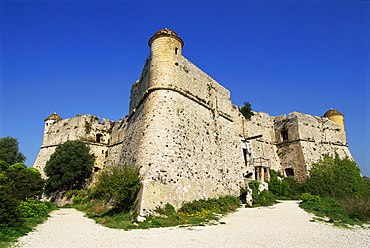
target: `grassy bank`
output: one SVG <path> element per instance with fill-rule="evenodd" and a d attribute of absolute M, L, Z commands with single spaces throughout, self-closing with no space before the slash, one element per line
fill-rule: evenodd
<path fill-rule="evenodd" d="M 171 204 L 167 204 L 162 208 L 157 208 L 152 215 L 147 216 L 146 220 L 142 222 L 136 222 L 136 216 L 129 212 L 116 212 L 98 200 L 82 203 L 70 205 L 70 206 L 86 213 L 87 216 L 94 219 L 98 223 L 111 228 L 123 229 L 127 230 L 134 229 L 143 229 L 163 227 L 201 225 L 211 225 L 217 223 L 221 216 L 233 212 L 238 208 L 240 203 L 239 198 L 230 196 L 225 196 L 217 199 L 199 200 L 184 204 L 177 212 Z"/>
<path fill-rule="evenodd" d="M 47 220 L 49 213 L 57 208 L 52 204 L 48 203 L 30 202 L 26 202 L 26 204 L 23 204 L 21 211 L 22 213 L 21 223 L 17 226 L 9 226 L 5 224 L 0 225 L 0 248 L 10 247 L 18 238 L 23 236 L 33 230 L 33 228 Z"/>

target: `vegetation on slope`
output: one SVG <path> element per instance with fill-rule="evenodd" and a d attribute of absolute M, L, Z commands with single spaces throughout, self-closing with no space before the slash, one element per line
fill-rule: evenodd
<path fill-rule="evenodd" d="M 313 199 L 306 199 L 301 203 L 301 207 L 322 217 L 324 216 L 328 217 L 330 222 L 351 224 L 370 223 L 370 182 L 366 177 L 362 177 L 359 169 L 355 162 L 347 158 L 341 159 L 337 153 L 334 157 L 327 157 L 314 164 L 311 172 L 311 176 L 303 186 L 303 191 L 317 197 Z"/>
<path fill-rule="evenodd" d="M 310 172 L 310 176 L 305 183 L 300 184 L 291 177 L 283 178 L 279 178 L 278 173 L 272 170 L 270 172 L 271 177 L 268 183 L 270 191 L 276 195 L 278 199 L 301 199 L 304 201 L 299 205 L 304 209 L 314 213 L 320 217 L 326 217 L 329 222 L 353 224 L 370 223 L 370 182 L 367 177 L 362 177 L 360 170 L 354 161 L 348 158 L 341 159 L 337 153 L 334 157 L 328 156 L 316 163 L 314 163 Z"/>
<path fill-rule="evenodd" d="M 188 225 L 200 225 L 218 220 L 221 215 L 234 211 L 239 205 L 239 199 L 235 197 L 227 196 L 217 199 L 199 200 L 184 204 L 177 212 L 172 205 L 167 203 L 163 208 L 158 208 L 142 222 L 136 222 L 135 207 L 135 201 L 140 190 L 142 177 L 141 179 L 138 166 L 133 166 L 125 165 L 120 167 L 114 167 L 100 174 L 97 178 L 95 185 L 89 189 L 77 191 L 77 190 L 68 192 L 66 196 L 73 197 L 73 203 L 71 206 L 83 211 L 90 217 L 94 219 L 99 223 L 112 228 L 131 229 L 175 226 Z"/>

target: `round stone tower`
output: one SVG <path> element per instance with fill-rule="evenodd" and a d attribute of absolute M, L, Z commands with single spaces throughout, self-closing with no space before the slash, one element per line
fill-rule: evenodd
<path fill-rule="evenodd" d="M 340 130 L 342 134 L 342 140 L 345 144 L 346 142 L 346 138 L 344 126 L 344 115 L 342 114 L 338 111 L 331 108 L 331 109 L 327 111 L 324 115 L 324 117 L 326 117 L 330 120 L 340 125 Z"/>
<path fill-rule="evenodd" d="M 149 87 L 159 86 L 160 87 L 164 86 L 168 86 L 176 81 L 177 75 L 176 71 L 178 63 L 182 56 L 182 48 L 184 44 L 183 40 L 173 31 L 169 29 L 163 29 L 158 31 L 149 39 L 148 43 L 150 47 L 150 76 Z"/>
<path fill-rule="evenodd" d="M 180 56 L 182 53 L 182 48 L 184 45 L 184 41 L 173 31 L 169 29 L 165 28 L 158 31 L 149 39 L 148 43 L 151 48 L 151 58 L 155 57 L 157 59 L 162 59 L 166 60 L 171 59 L 175 59 L 176 56 Z"/>

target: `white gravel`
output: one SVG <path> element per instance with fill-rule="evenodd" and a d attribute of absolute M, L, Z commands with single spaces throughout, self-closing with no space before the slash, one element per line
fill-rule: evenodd
<path fill-rule="evenodd" d="M 137 230 L 127 231 L 107 228 L 97 224 L 92 220 L 82 216 L 84 214 L 73 209 L 62 209 L 52 212 L 50 217 L 45 223 L 38 226 L 34 231 L 19 239 L 18 247 L 41 248 L 62 248 L 125 247 L 321 247 L 370 247 L 370 229 L 346 229 L 334 227 L 323 223 L 310 222 L 313 216 L 298 208 L 298 201 L 285 201 L 272 207 L 256 208 L 241 208 L 236 212 L 221 219 L 227 224 L 217 226 L 184 228 L 158 228 L 147 230 Z"/>

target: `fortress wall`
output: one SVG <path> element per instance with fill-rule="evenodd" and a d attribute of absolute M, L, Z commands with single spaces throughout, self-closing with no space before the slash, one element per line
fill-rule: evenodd
<path fill-rule="evenodd" d="M 89 115 L 82 115 L 75 117 L 58 121 L 53 124 L 49 124 L 48 126 L 45 126 L 43 142 L 43 146 L 57 145 L 66 141 L 71 140 L 75 140 L 96 141 L 96 134 L 101 134 L 100 143 L 108 143 L 110 137 L 108 131 L 111 127 L 111 121 L 104 119 L 103 123 L 99 123 L 100 118 L 95 116 Z"/>
<path fill-rule="evenodd" d="M 178 80 L 176 83 L 176 85 L 191 92 L 192 94 L 210 104 L 211 108 L 214 108 L 227 114 L 231 116 L 232 106 L 230 96 L 230 92 L 216 81 L 184 57 L 178 57 L 178 64 L 176 72 L 176 75 L 178 75 Z"/>
<path fill-rule="evenodd" d="M 258 135 L 262 135 L 262 137 L 255 139 L 250 139 L 247 144 L 248 144 L 249 150 L 253 151 L 255 158 L 264 158 L 269 160 L 261 164 L 255 164 L 255 166 L 263 165 L 264 166 L 268 166 L 272 169 L 277 170 L 280 166 L 280 162 L 276 152 L 275 139 L 274 122 L 275 118 L 270 116 L 266 113 L 260 112 L 255 112 L 255 115 L 251 117 L 251 120 L 246 120 L 244 117 L 240 116 L 239 126 L 239 130 L 240 136 L 247 138 L 249 137 L 253 137 Z M 250 171 L 252 168 L 249 168 Z"/>
<path fill-rule="evenodd" d="M 288 131 L 288 140 L 284 140 L 280 136 L 280 144 L 277 145 L 279 158 L 282 164 L 282 171 L 288 168 L 293 168 L 299 180 L 305 180 L 305 176 L 311 168 L 312 163 L 316 163 L 326 155 L 334 156 L 336 151 L 342 158 L 346 156 L 352 158 L 348 147 L 341 141 L 344 134 L 340 129 L 340 126 L 324 117 L 319 117 L 297 112 L 289 113 L 290 118 L 286 120 L 282 119 L 275 123 L 278 137 L 284 129 Z"/>
<path fill-rule="evenodd" d="M 95 156 L 95 159 L 94 166 L 97 173 L 97 169 L 105 169 L 106 167 L 106 158 L 108 154 L 108 148 L 106 145 L 102 145 L 96 144 L 88 143 L 89 149 L 90 147 L 91 152 L 93 152 Z"/>
<path fill-rule="evenodd" d="M 141 141 L 137 150 L 137 163 L 142 166 L 141 172 L 144 178 L 141 208 L 143 212 L 153 209 L 168 202 L 178 208 L 185 202 L 203 198 L 211 198 L 229 194 L 238 195 L 243 182 L 240 171 L 243 166 L 242 159 L 242 150 L 240 146 L 240 141 L 236 138 L 229 120 L 219 116 L 214 116 L 213 112 L 179 93 L 169 90 L 158 90 L 151 93 L 145 102 L 142 120 L 145 127 L 144 134 L 140 137 Z"/>
<path fill-rule="evenodd" d="M 52 146 L 50 147 L 43 147 L 41 148 L 35 161 L 33 167 L 39 170 L 41 175 L 43 179 L 45 179 L 47 178 L 45 173 L 44 170 L 46 163 L 49 159 L 51 155 L 52 154 L 53 154 L 56 148 L 56 146 Z"/>
<path fill-rule="evenodd" d="M 298 141 L 295 141 L 291 142 L 281 143 L 277 145 L 277 150 L 281 163 L 280 171 L 283 175 L 288 176 L 285 172 L 286 169 L 293 169 L 295 178 L 299 181 L 303 181 L 306 179 L 307 175 L 307 169 L 305 165 L 304 159 L 304 155 L 302 151 L 301 143 Z"/>
<path fill-rule="evenodd" d="M 232 107 L 230 99 L 230 92 L 188 60 L 182 56 L 177 56 L 168 61 L 158 61 L 153 59 L 150 67 L 150 71 L 149 75 L 150 79 L 149 89 L 153 87 L 168 87 L 182 92 L 198 100 L 213 109 L 216 109 L 231 116 L 231 109 Z M 145 83 L 143 87 L 145 87 Z"/>
<path fill-rule="evenodd" d="M 142 71 L 142 73 L 140 79 L 138 80 L 132 85 L 130 99 L 129 113 L 131 113 L 138 104 L 140 99 L 143 97 L 146 91 L 149 87 L 149 82 L 150 76 L 149 78 L 150 59 L 148 59 Z"/>
<path fill-rule="evenodd" d="M 56 121 L 54 123 L 46 122 L 44 131 L 43 144 L 34 164 L 34 167 L 39 170 L 44 178 L 45 178 L 44 168 L 51 155 L 55 150 L 56 146 L 70 140 L 82 140 L 87 142 L 92 151 L 96 156 L 95 166 L 101 169 L 105 167 L 105 153 L 107 149 L 106 145 L 109 141 L 110 136 L 109 129 L 111 128 L 112 122 L 104 118 L 102 123 L 99 123 L 100 118 L 90 115 L 83 115 L 67 119 Z"/>

